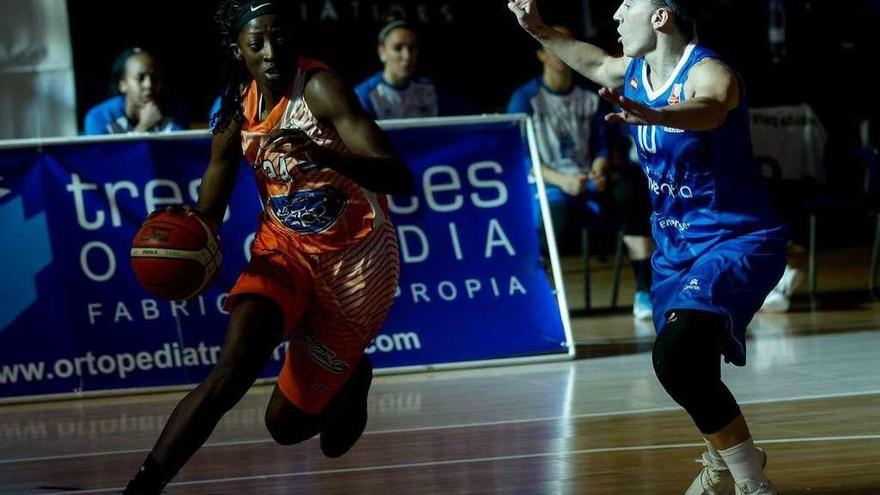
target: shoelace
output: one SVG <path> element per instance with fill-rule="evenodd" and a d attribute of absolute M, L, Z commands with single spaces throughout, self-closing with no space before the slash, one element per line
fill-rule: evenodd
<path fill-rule="evenodd" d="M 701 480 L 703 483 L 705 488 L 713 487 L 720 483 L 724 474 L 728 469 L 724 466 L 713 459 L 708 452 L 704 452 L 699 459 L 695 460 L 695 462 L 703 466 L 703 470 L 701 474 Z"/>

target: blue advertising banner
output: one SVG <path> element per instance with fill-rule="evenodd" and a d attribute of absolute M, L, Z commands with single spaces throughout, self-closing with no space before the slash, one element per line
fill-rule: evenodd
<path fill-rule="evenodd" d="M 229 317 L 222 309 L 226 294 L 247 261 L 260 206 L 250 169 L 243 165 L 221 232 L 224 262 L 216 282 L 200 296 L 188 301 L 162 301 L 143 290 L 133 277 L 128 254 L 134 233 L 148 213 L 171 204 L 196 203 L 199 182 L 209 155 L 209 140 L 204 134 L 188 133 L 180 136 L 133 139 L 86 140 L 0 150 L 0 328 L 0 398 L 182 385 L 200 381 L 216 362 Z M 520 120 L 392 129 L 389 134 L 417 180 L 415 196 L 392 198 L 391 207 L 401 246 L 402 274 L 396 299 L 382 332 L 367 349 L 377 368 L 436 365 L 531 356 L 569 355 L 569 342 L 556 297 L 540 260 L 527 177 L 531 162 Z M 282 362 L 284 350 L 279 348 L 263 376 L 275 376 Z"/>

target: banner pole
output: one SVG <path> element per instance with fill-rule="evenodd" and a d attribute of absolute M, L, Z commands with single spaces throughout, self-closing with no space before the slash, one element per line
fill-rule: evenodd
<path fill-rule="evenodd" d="M 543 222 L 544 232 L 550 257 L 555 290 L 561 317 L 567 341 L 569 357 L 575 357 L 575 348 L 570 321 L 569 314 L 557 246 L 551 218 L 544 180 L 542 175 L 540 158 L 537 148 L 536 136 L 532 119 L 529 117 L 525 122 L 528 146 L 532 163 L 532 170 L 536 181 Z"/>

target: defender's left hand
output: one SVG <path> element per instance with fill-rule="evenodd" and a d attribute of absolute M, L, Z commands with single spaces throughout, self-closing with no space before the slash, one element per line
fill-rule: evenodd
<path fill-rule="evenodd" d="M 661 113 L 657 110 L 624 97 L 619 91 L 613 88 L 604 87 L 599 90 L 600 96 L 620 107 L 622 111 L 608 114 L 604 117 L 607 122 L 615 122 L 633 125 L 655 125 L 661 123 Z"/>

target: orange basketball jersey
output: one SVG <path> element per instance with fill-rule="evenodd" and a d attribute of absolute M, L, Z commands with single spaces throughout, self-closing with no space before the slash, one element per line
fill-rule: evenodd
<path fill-rule="evenodd" d="M 288 95 L 281 99 L 263 122 L 259 121 L 262 100 L 255 81 L 246 89 L 243 100 L 244 122 L 242 128 L 242 149 L 247 160 L 253 168 L 264 209 L 261 221 L 275 234 L 301 252 L 311 254 L 332 252 L 357 243 L 371 232 L 380 228 L 387 220 L 387 200 L 384 195 L 379 196 L 331 169 L 281 153 L 262 153 L 260 149 L 268 133 L 277 128 L 302 130 L 319 146 L 344 153 L 350 153 L 334 128 L 319 121 L 313 114 L 304 98 L 304 89 L 310 75 L 317 70 L 328 70 L 324 64 L 301 56 L 297 73 Z"/>

